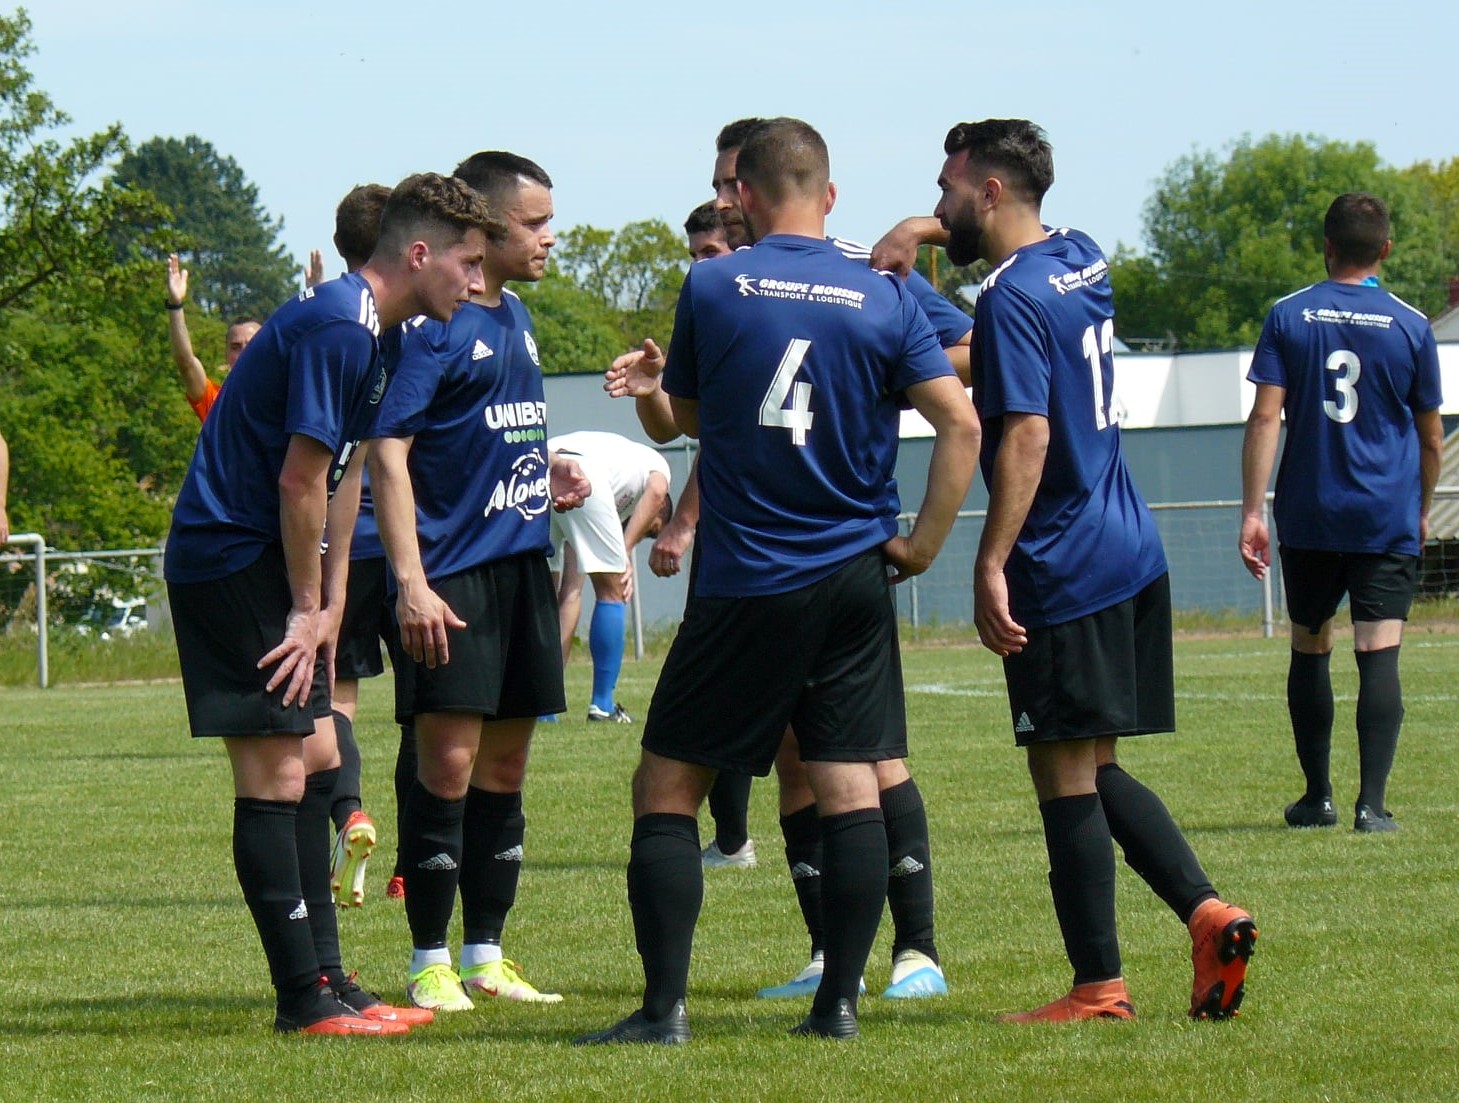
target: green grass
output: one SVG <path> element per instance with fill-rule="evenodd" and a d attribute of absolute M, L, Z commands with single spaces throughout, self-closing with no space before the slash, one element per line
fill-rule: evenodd
<path fill-rule="evenodd" d="M 876 998 L 888 972 L 886 923 L 869 966 L 860 1041 L 843 1047 L 784 1037 L 805 1007 L 753 1000 L 755 987 L 787 978 L 803 964 L 806 943 L 779 852 L 772 783 L 756 784 L 750 818 L 763 866 L 709 875 L 690 988 L 695 1043 L 678 1050 L 576 1050 L 567 1042 L 632 1010 L 642 987 L 623 887 L 630 819 L 627 791 L 639 729 L 583 723 L 587 664 L 570 664 L 570 718 L 540 729 L 529 775 L 527 860 L 506 946 L 534 978 L 568 995 L 560 1006 L 484 1006 L 388 1043 L 274 1038 L 263 957 L 231 871 L 229 784 L 220 746 L 188 738 L 177 684 L 0 690 L 0 984 L 9 1011 L 0 1036 L 0 1100 L 436 1100 L 463 1095 L 500 1100 L 1274 1100 L 1453 1100 L 1459 1093 L 1459 905 L 1454 856 L 1459 850 L 1459 752 L 1452 735 L 1459 636 L 1414 632 L 1403 654 L 1408 716 L 1390 793 L 1402 833 L 1358 838 L 1346 826 L 1357 771 L 1350 724 L 1356 684 L 1345 651 L 1334 662 L 1339 718 L 1333 770 L 1344 821 L 1337 830 L 1294 832 L 1281 827 L 1280 810 L 1299 790 L 1284 708 L 1285 642 L 1244 638 L 1186 639 L 1177 645 L 1181 733 L 1127 742 L 1123 763 L 1164 795 L 1221 891 L 1254 911 L 1262 930 L 1242 1017 L 1230 1023 L 1189 1023 L 1189 940 L 1178 922 L 1127 869 L 1120 867 L 1120 935 L 1138 1023 L 1023 1029 L 996 1024 L 998 1011 L 1026 1008 L 1063 992 L 1069 979 L 1049 901 L 1042 834 L 1021 756 L 1012 745 L 999 664 L 983 650 L 949 645 L 905 653 L 914 769 L 928 802 L 937 874 L 939 941 L 953 995 L 899 1006 Z M 366 683 L 357 728 L 366 755 L 366 802 L 384 829 L 364 908 L 341 917 L 347 958 L 369 984 L 399 999 L 408 944 L 401 907 L 382 897 L 393 846 L 388 678 Z M 627 664 L 619 696 L 636 716 L 646 707 L 658 664 Z"/>

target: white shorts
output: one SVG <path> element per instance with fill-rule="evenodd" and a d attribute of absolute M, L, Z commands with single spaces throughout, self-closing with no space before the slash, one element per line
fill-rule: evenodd
<path fill-rule="evenodd" d="M 618 515 L 610 478 L 602 467 L 586 456 L 574 455 L 594 489 L 581 507 L 564 513 L 553 512 L 551 516 L 551 539 L 555 550 L 549 566 L 553 572 L 560 573 L 564 565 L 563 549 L 565 544 L 572 544 L 581 571 L 586 574 L 622 574 L 629 566 L 621 522 Z"/>

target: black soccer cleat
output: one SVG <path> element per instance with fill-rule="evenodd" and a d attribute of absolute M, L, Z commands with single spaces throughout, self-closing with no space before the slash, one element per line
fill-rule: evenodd
<path fill-rule="evenodd" d="M 814 1037 L 838 1041 L 853 1039 L 859 1036 L 858 1020 L 849 1000 L 841 997 L 830 1012 L 818 1015 L 814 1010 L 798 1025 L 789 1031 L 791 1036 Z"/>
<path fill-rule="evenodd" d="M 1399 827 L 1391 812 L 1385 810 L 1381 811 L 1376 811 L 1367 805 L 1361 805 L 1356 809 L 1354 825 L 1354 831 L 1361 833 L 1386 833 L 1399 831 Z"/>
<path fill-rule="evenodd" d="M 1287 825 L 1296 828 L 1323 827 L 1335 826 L 1337 821 L 1336 813 L 1330 798 L 1313 801 L 1305 797 L 1285 807 L 1284 816 Z"/>
<path fill-rule="evenodd" d="M 684 1000 L 678 1000 L 665 1019 L 658 1021 L 648 1020 L 641 1009 L 605 1030 L 575 1038 L 573 1045 L 651 1044 L 676 1045 L 688 1042 L 692 1038 Z"/>

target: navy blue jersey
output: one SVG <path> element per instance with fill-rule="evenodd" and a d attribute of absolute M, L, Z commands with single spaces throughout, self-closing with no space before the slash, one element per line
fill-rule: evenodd
<path fill-rule="evenodd" d="M 496 308 L 468 302 L 448 324 L 419 319 L 407 324 L 398 368 L 379 420 L 379 436 L 414 438 L 407 460 L 415 498 L 420 551 L 427 578 L 434 581 L 469 568 L 522 553 L 549 554 L 550 495 L 544 389 L 530 318 L 520 299 L 507 290 Z"/>
<path fill-rule="evenodd" d="M 1049 419 L 1049 445 L 1039 486 L 1006 568 L 1011 616 L 1027 627 L 1043 627 L 1076 619 L 1128 599 L 1167 570 L 1154 519 L 1133 484 L 1122 454 L 1119 429 L 1110 411 L 1113 377 L 1113 303 L 1106 260 L 1096 244 L 1082 232 L 1059 229 L 1046 240 L 1023 247 L 1003 261 L 984 282 L 976 304 L 973 337 L 973 383 L 975 403 L 983 420 L 982 464 L 985 481 L 992 486 L 994 460 L 1003 435 L 1002 415 L 1025 412 Z"/>
<path fill-rule="evenodd" d="M 368 472 L 363 472 L 362 478 L 359 509 L 351 545 L 350 561 L 383 558 L 384 552 L 375 517 L 372 497 L 369 484 Z"/>
<path fill-rule="evenodd" d="M 669 394 L 699 401 L 701 498 L 696 595 L 747 596 L 785 592 L 814 583 L 894 534 L 900 506 L 892 473 L 898 444 L 899 402 L 908 386 L 953 373 L 930 322 L 899 279 L 846 258 L 831 241 L 771 234 L 752 248 L 691 266 L 681 294 L 663 384 Z"/>
<path fill-rule="evenodd" d="M 926 278 L 914 270 L 905 279 L 907 290 L 923 309 L 937 334 L 942 348 L 949 348 L 959 343 L 972 327 L 972 320 L 937 291 Z M 832 242 L 847 258 L 870 264 L 870 250 L 859 243 L 839 238 L 830 238 Z"/>
<path fill-rule="evenodd" d="M 1274 514 L 1280 543 L 1297 548 L 1345 552 L 1418 554 L 1421 495 L 1418 435 L 1412 415 L 1437 409 L 1442 401 L 1436 342 L 1431 327 L 1423 314 L 1378 286 L 1324 281 L 1279 300 L 1267 317 L 1247 376 L 1252 382 L 1283 387 L 1287 435 L 1278 475 Z"/>
<path fill-rule="evenodd" d="M 166 580 L 185 583 L 226 577 L 254 562 L 267 546 L 281 542 L 279 479 L 291 435 L 309 436 L 345 457 L 354 443 L 370 434 L 389 378 L 387 360 L 380 355 L 378 318 L 373 293 L 364 277 L 351 274 L 307 290 L 277 309 L 253 338 L 236 363 L 201 430 L 195 452 L 174 509 L 163 565 Z M 336 464 L 328 484 L 332 493 L 340 470 Z"/>

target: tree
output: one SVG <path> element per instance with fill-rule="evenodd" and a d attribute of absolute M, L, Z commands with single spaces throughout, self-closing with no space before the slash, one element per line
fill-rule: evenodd
<path fill-rule="evenodd" d="M 107 242 L 120 228 L 149 217 L 153 209 L 148 199 L 115 180 L 96 180 L 97 174 L 110 160 L 124 153 L 128 145 L 118 125 L 64 144 L 49 133 L 71 122 L 44 93 L 34 89 L 23 60 L 35 51 L 29 39 L 31 24 L 23 8 L 10 17 L 0 15 L 0 311 L 27 303 L 42 290 L 79 278 L 98 284 L 116 267 Z"/>
<path fill-rule="evenodd" d="M 257 187 L 249 182 L 234 158 L 220 154 L 209 142 L 191 134 L 184 139 L 154 137 L 123 157 L 113 177 L 118 184 L 152 194 L 167 208 L 163 217 L 140 229 L 154 231 L 161 240 L 160 246 L 144 246 L 138 251 L 159 263 L 168 252 L 178 252 L 191 273 L 190 293 L 200 307 L 229 321 L 244 316 L 262 320 L 298 289 L 296 266 L 277 239 L 284 220 L 271 218 L 258 199 Z M 124 250 L 136 245 L 133 233 L 118 239 Z"/>
<path fill-rule="evenodd" d="M 619 353 L 650 336 L 665 344 L 671 336 L 674 308 L 688 262 L 686 247 L 680 235 L 660 219 L 629 223 L 617 232 L 583 225 L 562 233 L 552 262 L 556 272 L 565 277 L 612 318 L 618 334 Z"/>
<path fill-rule="evenodd" d="M 1224 159 L 1211 152 L 1195 152 L 1174 162 L 1144 210 L 1145 255 L 1122 250 L 1113 257 L 1111 279 L 1116 295 L 1118 325 L 1121 337 L 1169 337 L 1185 349 L 1253 345 L 1272 301 L 1289 291 L 1323 278 L 1322 218 L 1333 197 L 1347 191 L 1370 191 L 1386 199 L 1393 215 L 1394 256 L 1385 267 L 1385 283 L 1416 307 L 1432 313 L 1442 305 L 1445 284 L 1437 223 L 1422 182 L 1381 164 L 1373 144 L 1328 141 L 1314 136 L 1270 135 L 1255 143 L 1248 135 L 1233 145 Z"/>
<path fill-rule="evenodd" d="M 1423 189 L 1427 196 L 1428 203 L 1438 221 L 1444 272 L 1451 280 L 1459 278 L 1459 156 L 1437 165 L 1426 162 L 1420 162 L 1404 170 L 1403 176 Z"/>

